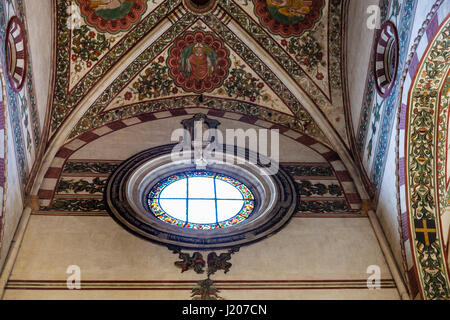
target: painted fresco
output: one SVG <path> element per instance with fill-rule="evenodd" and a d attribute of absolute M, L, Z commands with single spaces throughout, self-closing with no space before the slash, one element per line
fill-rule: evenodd
<path fill-rule="evenodd" d="M 7 25 L 12 21 L 19 21 L 23 29 L 18 28 L 19 24 L 16 23 L 14 29 L 9 29 L 15 34 L 9 38 L 14 39 L 12 45 L 17 42 L 19 50 L 13 49 L 10 45 L 10 50 L 6 51 L 11 55 L 15 52 L 13 81 L 8 81 L 6 87 L 6 102 L 8 106 L 8 117 L 11 122 L 12 134 L 14 138 L 16 159 L 19 172 L 19 181 L 23 186 L 26 182 L 35 158 L 35 154 L 40 142 L 41 135 L 32 79 L 31 64 L 27 48 L 28 44 L 26 40 L 27 36 L 23 2 L 22 0 L 10 0 L 0 2 L 0 47 L 5 48 Z M 0 54 L 0 60 L 4 70 L 7 70 L 7 66 L 12 62 L 12 56 L 6 56 L 5 51 L 1 49 Z M 20 72 L 20 80 L 16 73 Z M 29 67 L 24 68 L 25 64 Z"/>
<path fill-rule="evenodd" d="M 76 107 L 93 86 L 103 79 L 112 66 L 131 50 L 172 11 L 169 17 L 170 25 L 148 44 L 144 52 L 135 59 L 91 107 L 77 127 L 86 127 L 97 120 L 89 115 L 97 115 L 103 111 L 116 109 L 120 105 L 132 105 L 134 109 L 126 108 L 120 113 L 129 116 L 136 115 L 135 107 L 144 102 L 155 103 L 164 96 L 173 98 L 190 94 L 211 94 L 215 97 L 240 100 L 262 106 L 277 112 L 265 112 L 264 120 L 277 123 L 276 113 L 282 112 L 284 118 L 292 117 L 284 123 L 325 143 L 324 136 L 302 105 L 302 100 L 295 96 L 269 67 L 264 64 L 266 59 L 253 52 L 254 47 L 242 40 L 231 25 L 230 17 L 258 44 L 263 53 L 271 56 L 301 89 L 301 95 L 305 94 L 336 129 L 343 141 L 347 143 L 341 84 L 341 20 L 341 3 L 337 1 L 289 1 L 284 7 L 278 6 L 279 12 L 294 15 L 295 24 L 305 26 L 294 35 L 282 36 L 259 24 L 254 1 L 221 1 L 212 11 L 200 16 L 185 8 L 180 0 L 147 2 L 147 9 L 138 22 L 127 30 L 116 33 L 98 28 L 84 18 L 72 29 L 67 27 L 67 21 L 79 10 L 83 16 L 79 1 L 57 1 L 58 33 L 57 63 L 59 71 L 52 117 L 51 132 L 55 133 L 72 109 Z M 204 42 L 197 62 L 193 62 L 194 44 L 178 49 L 188 31 L 209 34 L 214 43 L 221 43 L 221 49 L 215 48 Z M 232 84 L 237 77 L 247 84 L 243 85 Z M 91 10 L 101 7 L 93 4 Z M 136 84 L 137 76 L 140 80 L 140 85 Z M 154 86 L 161 89 L 152 91 Z M 149 74 L 143 74 L 144 68 Z M 69 59 L 69 69 L 66 63 Z M 171 76 L 165 79 L 167 73 Z"/>

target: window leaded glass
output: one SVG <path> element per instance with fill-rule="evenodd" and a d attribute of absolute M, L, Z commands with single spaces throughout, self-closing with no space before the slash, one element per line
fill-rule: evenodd
<path fill-rule="evenodd" d="M 239 223 L 247 219 L 254 209 L 254 196 L 247 186 L 239 181 L 229 176 L 210 171 L 196 170 L 178 173 L 170 176 L 157 183 L 151 190 L 148 196 L 148 204 L 151 211 L 158 219 L 170 224 L 185 228 L 193 229 L 210 230 L 228 227 Z"/>

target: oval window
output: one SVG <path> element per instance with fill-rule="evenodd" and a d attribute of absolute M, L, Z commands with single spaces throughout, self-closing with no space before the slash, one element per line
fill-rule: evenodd
<path fill-rule="evenodd" d="M 249 217 L 254 208 L 254 196 L 247 186 L 236 179 L 226 175 L 209 171 L 195 170 L 174 174 L 158 182 L 151 190 L 148 195 L 148 205 L 152 213 L 159 219 L 170 224 L 185 228 L 194 229 L 210 230 L 228 227 L 240 223 Z"/>

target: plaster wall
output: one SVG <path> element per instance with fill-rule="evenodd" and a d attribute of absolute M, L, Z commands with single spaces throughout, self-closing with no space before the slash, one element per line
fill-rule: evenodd
<path fill-rule="evenodd" d="M 372 54 L 375 29 L 368 28 L 367 23 L 370 15 L 367 11 L 368 7 L 372 5 L 378 5 L 379 0 L 365 0 L 363 1 L 349 1 L 348 10 L 348 16 L 346 32 L 346 46 L 347 52 L 346 56 L 347 64 L 347 79 L 349 96 L 349 100 L 351 108 L 350 113 L 355 135 L 357 133 L 363 98 L 370 59 Z"/>
<path fill-rule="evenodd" d="M 160 281 L 169 283 L 182 280 L 195 282 L 206 277 L 190 271 L 183 273 L 172 264 L 179 258 L 166 248 L 138 238 L 124 230 L 108 216 L 101 217 L 40 216 L 32 215 L 30 222 L 4 297 L 10 299 L 190 299 L 190 289 L 183 287 L 171 290 L 130 290 L 130 283 L 124 284 L 124 279 L 133 283 L 141 281 Z M 368 275 L 365 271 L 370 264 L 380 266 L 382 279 L 392 279 L 368 219 L 363 217 L 330 219 L 314 218 L 295 218 L 280 232 L 261 242 L 245 247 L 233 255 L 231 261 L 233 265 L 227 275 L 220 271 L 212 276 L 212 280 L 221 281 L 221 296 L 228 299 L 398 299 L 396 288 L 383 288 L 379 290 L 357 289 L 326 289 L 327 281 L 334 280 L 348 281 L 353 280 L 365 281 Z M 68 276 L 66 272 L 69 265 L 78 265 L 81 269 L 81 282 L 88 281 L 108 283 L 121 282 L 115 290 L 52 290 L 47 287 L 41 290 L 24 290 L 17 287 L 17 280 L 29 281 L 58 280 L 64 283 Z M 316 281 L 320 289 L 281 289 L 285 280 L 295 281 L 302 280 Z M 244 280 L 260 283 L 278 282 L 278 288 L 258 290 L 243 283 Z M 228 281 L 238 281 L 233 286 Z"/>
<path fill-rule="evenodd" d="M 43 129 L 47 107 L 47 101 L 49 93 L 49 88 L 52 69 L 52 21 L 52 0 L 24 0 L 25 6 L 29 39 L 29 46 L 31 53 L 32 65 L 33 69 L 32 72 L 34 81 L 36 100 L 40 123 L 41 130 Z"/>
<path fill-rule="evenodd" d="M 1 241 L 0 264 L 0 270 L 2 270 L 13 238 L 23 210 L 23 201 L 19 179 L 16 160 L 14 143 L 12 134 L 7 134 L 7 153 L 6 164 L 7 172 L 5 214 L 3 224 L 3 232 Z M 10 121 L 7 121 L 7 133 L 11 132 L 11 128 Z"/>

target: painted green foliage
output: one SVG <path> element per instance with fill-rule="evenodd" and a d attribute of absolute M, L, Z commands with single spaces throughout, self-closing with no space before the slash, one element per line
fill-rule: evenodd
<path fill-rule="evenodd" d="M 91 182 L 83 179 L 77 180 L 72 179 L 68 180 L 61 179 L 58 185 L 57 192 L 59 193 L 64 192 L 68 193 L 69 192 L 79 193 L 80 192 L 87 192 L 90 194 L 98 193 L 102 193 L 107 181 L 106 179 L 101 179 L 97 177 Z"/>
<path fill-rule="evenodd" d="M 335 196 L 339 196 L 343 195 L 343 191 L 339 185 L 335 184 L 326 185 L 322 183 L 312 183 L 309 181 L 299 181 L 301 182 L 296 182 L 297 189 L 299 193 L 300 196 L 323 195 L 329 194 L 330 195 Z"/>
<path fill-rule="evenodd" d="M 317 70 L 319 65 L 326 66 L 325 62 L 322 48 L 317 40 L 312 36 L 311 32 L 307 31 L 302 37 L 294 37 L 288 42 L 287 47 L 288 52 L 293 55 L 298 62 L 303 64 L 309 71 Z M 320 80 L 324 78 L 323 74 L 317 73 L 316 77 Z"/>
<path fill-rule="evenodd" d="M 327 201 L 303 201 L 302 202 L 300 198 L 297 209 L 300 212 L 322 213 L 343 212 L 347 212 L 350 208 L 345 200 Z"/>
<path fill-rule="evenodd" d="M 108 41 L 103 33 L 97 33 L 91 30 L 85 25 L 83 25 L 79 28 L 74 29 L 73 36 L 72 45 L 73 43 L 72 49 L 75 54 L 76 55 L 72 55 L 72 60 L 76 61 L 78 57 L 87 62 L 91 62 L 98 61 L 99 56 L 106 50 L 110 49 L 110 42 Z"/>
<path fill-rule="evenodd" d="M 240 64 L 235 68 L 230 71 L 230 76 L 224 83 L 224 87 L 228 96 L 232 97 L 232 96 L 240 98 L 248 98 L 251 102 L 255 102 L 258 98 L 258 100 L 263 96 L 262 92 L 261 92 L 265 84 L 254 77 L 253 75 L 245 70 L 245 65 Z"/>
<path fill-rule="evenodd" d="M 164 58 L 160 57 L 158 62 L 154 60 L 147 69 L 146 67 L 144 74 L 139 75 L 138 81 L 134 83 L 133 89 L 134 93 L 138 95 L 140 101 L 146 98 L 157 98 L 161 96 L 168 96 L 172 93 L 176 93 L 177 89 L 174 87 L 174 83 L 172 79 L 168 76 L 169 72 L 169 68 L 167 65 L 163 64 Z"/>
<path fill-rule="evenodd" d="M 61 211 L 68 211 L 66 212 L 75 211 L 88 211 L 92 212 L 101 211 L 105 211 L 106 209 L 104 203 L 102 199 L 99 200 L 95 199 L 55 199 L 52 203 L 51 207 L 47 209 L 49 210 L 56 211 L 60 210 Z"/>
<path fill-rule="evenodd" d="M 334 177 L 334 174 L 332 169 L 330 166 L 320 165 L 307 166 L 305 165 L 297 166 L 299 165 L 290 166 L 286 166 L 286 165 L 282 168 L 289 172 L 292 176 L 311 176 L 330 177 Z"/>
<path fill-rule="evenodd" d="M 424 296 L 427 299 L 448 299 L 450 295 L 449 281 L 446 268 L 443 240 L 441 236 L 439 225 L 439 179 L 445 179 L 444 168 L 439 159 L 439 144 L 445 148 L 447 143 L 441 144 L 446 138 L 439 128 L 439 113 L 448 112 L 440 102 L 440 95 L 447 95 L 448 91 L 444 91 L 449 68 L 450 23 L 448 21 L 432 44 L 423 61 L 410 94 L 411 102 L 409 109 L 408 137 L 407 152 L 408 150 L 407 164 L 409 201 L 408 206 L 410 210 L 410 222 L 413 227 L 412 234 L 414 241 L 414 249 Z"/>
<path fill-rule="evenodd" d="M 118 164 L 113 163 L 103 162 L 74 162 L 68 161 L 65 165 L 63 171 L 65 173 L 99 173 L 108 174 L 114 171 Z"/>

